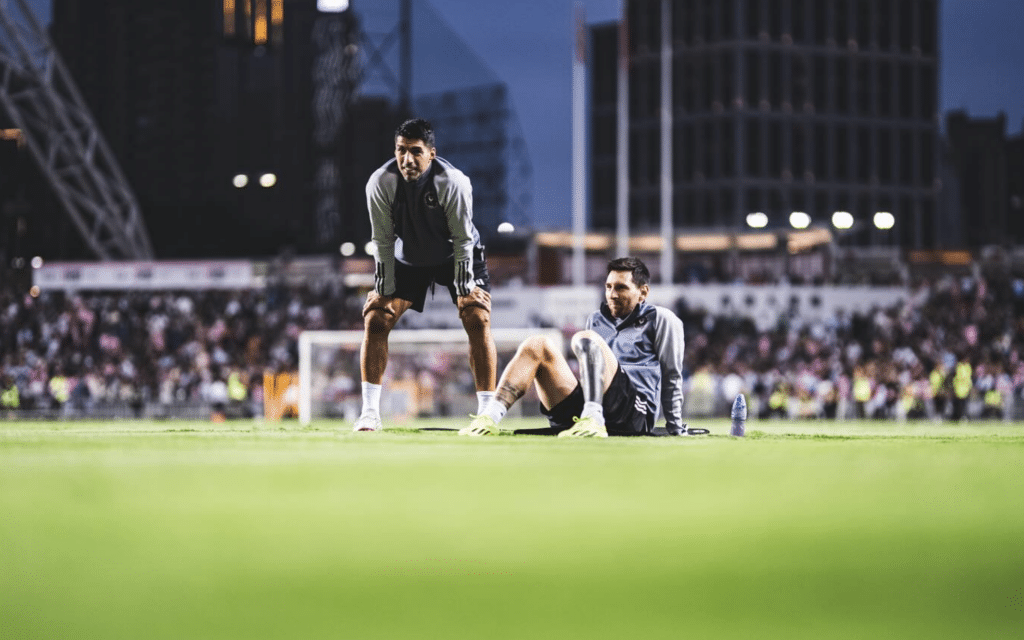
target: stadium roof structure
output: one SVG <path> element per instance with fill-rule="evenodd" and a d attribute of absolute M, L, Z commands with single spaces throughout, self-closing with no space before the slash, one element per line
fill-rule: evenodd
<path fill-rule="evenodd" d="M 136 197 L 57 51 L 25 0 L 0 3 L 0 104 L 18 130 L 32 157 L 51 186 L 57 199 L 75 224 L 91 251 L 101 260 L 153 258 L 153 252 Z"/>

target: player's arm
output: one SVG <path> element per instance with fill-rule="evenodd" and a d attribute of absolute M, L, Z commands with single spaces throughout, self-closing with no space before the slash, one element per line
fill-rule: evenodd
<path fill-rule="evenodd" d="M 395 237 L 392 207 L 394 188 L 389 189 L 383 171 L 377 171 L 369 180 L 366 187 L 367 204 L 371 226 L 371 238 L 376 249 L 375 256 L 375 282 L 374 289 L 377 294 L 388 296 L 394 293 L 396 285 L 395 280 Z"/>
<path fill-rule="evenodd" d="M 469 178 L 462 174 L 449 174 L 447 188 L 441 197 L 453 243 L 454 265 L 454 280 L 457 296 L 461 297 L 468 296 L 474 288 L 473 255 L 474 239 L 472 216 L 472 187 Z"/>
<path fill-rule="evenodd" d="M 666 420 L 666 431 L 677 434 L 683 429 L 683 367 L 685 340 L 683 323 L 675 314 L 666 309 L 659 307 L 655 317 L 655 345 L 662 374 L 661 389 L 661 398 L 662 412 Z"/>

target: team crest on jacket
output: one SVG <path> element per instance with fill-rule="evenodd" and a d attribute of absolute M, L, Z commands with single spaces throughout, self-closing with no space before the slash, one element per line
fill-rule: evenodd
<path fill-rule="evenodd" d="M 429 208 L 435 208 L 439 205 L 437 195 L 432 191 L 428 191 L 424 194 L 423 201 L 424 205 Z"/>

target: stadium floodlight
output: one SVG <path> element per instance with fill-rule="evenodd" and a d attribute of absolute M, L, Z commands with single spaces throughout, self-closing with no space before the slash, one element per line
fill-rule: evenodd
<path fill-rule="evenodd" d="M 377 252 L 376 246 L 371 240 L 365 244 L 364 251 L 368 256 L 376 256 Z"/>
<path fill-rule="evenodd" d="M 317 7 L 318 11 L 326 13 L 339 13 L 348 10 L 349 6 L 349 0 L 317 0 Z"/>
<path fill-rule="evenodd" d="M 260 185 L 265 188 L 269 188 L 274 186 L 277 182 L 277 178 L 276 174 L 267 172 L 261 175 L 259 179 Z"/>
<path fill-rule="evenodd" d="M 747 214 L 746 218 L 746 222 L 749 227 L 754 228 L 763 228 L 767 226 L 768 222 L 768 216 L 762 212 L 755 212 Z"/>
<path fill-rule="evenodd" d="M 248 176 L 244 174 L 236 174 L 232 180 L 232 184 L 237 188 L 241 189 L 248 185 Z"/>
<path fill-rule="evenodd" d="M 44 262 L 43 258 L 40 256 L 36 256 L 31 259 L 30 265 L 34 269 L 39 269 L 43 266 Z"/>
<path fill-rule="evenodd" d="M 853 215 L 846 211 L 835 211 L 832 217 L 832 224 L 836 229 L 845 230 L 852 228 L 854 221 Z"/>
<path fill-rule="evenodd" d="M 811 219 L 807 213 L 800 211 L 795 211 L 791 213 L 789 220 L 792 227 L 796 229 L 805 229 L 810 225 Z"/>
<path fill-rule="evenodd" d="M 340 245 L 340 252 L 342 256 L 347 257 L 354 255 L 356 248 L 354 243 L 350 242 L 346 242 Z"/>
<path fill-rule="evenodd" d="M 873 220 L 876 227 L 881 230 L 887 230 L 892 229 L 895 223 L 895 219 L 891 212 L 881 211 L 875 213 Z"/>

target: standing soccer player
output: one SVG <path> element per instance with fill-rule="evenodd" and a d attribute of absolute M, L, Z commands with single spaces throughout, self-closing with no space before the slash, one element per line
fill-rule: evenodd
<path fill-rule="evenodd" d="M 470 360 L 480 412 L 494 394 L 496 375 L 496 349 L 490 330 L 490 286 L 483 245 L 472 219 L 472 188 L 469 178 L 451 163 L 436 155 L 434 132 L 429 122 L 416 118 L 402 123 L 395 132 L 394 157 L 373 173 L 365 187 L 375 253 L 375 288 L 369 292 L 363 310 L 365 333 L 361 347 L 362 411 L 354 426 L 354 431 L 376 431 L 382 427 L 379 406 L 382 380 L 388 359 L 388 335 L 401 316 L 410 308 L 422 313 L 426 293 L 435 283 L 447 287 L 468 337 Z"/>
<path fill-rule="evenodd" d="M 516 433 L 557 434 L 561 437 L 606 437 L 610 435 L 652 435 L 659 404 L 666 422 L 666 431 L 673 435 L 686 435 L 686 425 L 682 423 L 684 330 L 681 321 L 671 310 L 647 303 L 650 277 L 648 268 L 636 257 L 614 259 L 609 263 L 605 286 L 605 304 L 588 318 L 586 329 L 572 336 L 571 347 L 579 362 L 580 380 L 576 378 L 560 350 L 545 336 L 534 336 L 524 341 L 502 374 L 495 397 L 460 434 L 474 436 L 493 435 L 498 432 L 497 424 L 515 402 L 525 394 L 531 384 L 535 384 L 550 429 L 522 430 Z"/>

